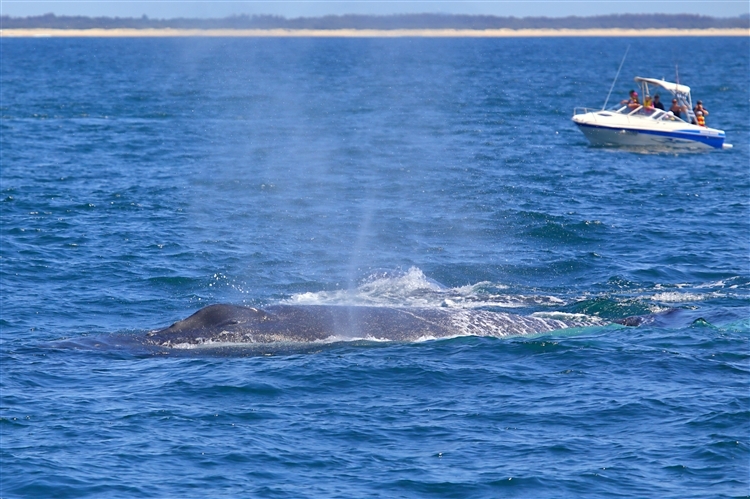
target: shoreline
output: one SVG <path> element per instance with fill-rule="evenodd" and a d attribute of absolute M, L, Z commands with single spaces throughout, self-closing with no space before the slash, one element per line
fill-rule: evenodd
<path fill-rule="evenodd" d="M 411 37 L 434 38 L 502 38 L 525 37 L 750 37 L 750 29 L 739 28 L 729 29 L 561 29 L 494 29 L 482 30 L 460 29 L 399 29 L 389 30 L 367 29 L 341 29 L 331 30 L 309 29 L 203 29 L 142 29 L 126 28 L 104 29 L 47 29 L 38 28 L 34 29 L 10 29 L 0 30 L 0 38 L 76 37 L 80 38 L 97 37 L 114 37 L 118 38 L 135 37 L 277 37 L 296 38 L 308 37 L 319 38 L 394 38 Z"/>

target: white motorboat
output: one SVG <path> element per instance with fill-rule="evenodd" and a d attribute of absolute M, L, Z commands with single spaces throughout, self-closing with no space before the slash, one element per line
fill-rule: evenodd
<path fill-rule="evenodd" d="M 725 131 L 696 124 L 696 119 L 688 86 L 656 79 L 637 77 L 634 80 L 640 84 L 644 101 L 651 96 L 651 87 L 658 87 L 670 93 L 681 108 L 681 117 L 676 116 L 671 112 L 658 109 L 640 104 L 620 105 L 608 110 L 597 110 L 585 108 L 575 108 L 572 119 L 591 143 L 596 146 L 620 146 L 638 148 L 671 149 L 713 149 L 732 148 L 731 144 L 725 143 Z"/>

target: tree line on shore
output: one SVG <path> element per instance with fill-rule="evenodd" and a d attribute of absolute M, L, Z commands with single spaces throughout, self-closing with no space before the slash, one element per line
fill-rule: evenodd
<path fill-rule="evenodd" d="M 484 15 L 426 14 L 367 15 L 332 15 L 317 17 L 288 18 L 272 15 L 234 15 L 223 18 L 192 18 L 152 19 L 145 15 L 139 18 L 70 16 L 46 15 L 23 17 L 0 16 L 0 29 L 32 29 L 36 28 L 55 29 L 114 29 L 118 28 L 147 29 L 311 29 L 323 30 L 346 29 L 376 29 L 380 30 L 403 29 L 575 29 L 711 29 L 750 28 L 750 14 L 729 18 L 719 18 L 689 14 L 621 14 L 583 17 L 573 16 L 557 18 L 543 17 L 503 17 Z"/>

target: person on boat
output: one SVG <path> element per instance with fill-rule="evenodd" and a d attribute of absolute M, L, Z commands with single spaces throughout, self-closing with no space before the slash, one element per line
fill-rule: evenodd
<path fill-rule="evenodd" d="M 698 111 L 694 114 L 696 114 L 696 124 L 700 126 L 705 127 L 706 126 L 703 112 L 699 111 Z"/>
<path fill-rule="evenodd" d="M 673 99 L 672 101 L 672 105 L 670 109 L 670 110 L 677 118 L 682 119 L 682 115 L 681 114 L 683 110 L 681 106 L 678 103 L 677 99 Z"/>
<path fill-rule="evenodd" d="M 637 92 L 634 90 L 629 91 L 629 99 L 621 101 L 621 105 L 627 105 L 631 109 L 637 109 L 640 105 Z"/>
<path fill-rule="evenodd" d="M 660 110 L 664 111 L 664 105 L 661 103 L 659 94 L 655 94 L 653 102 L 653 107 Z"/>
<path fill-rule="evenodd" d="M 701 100 L 700 99 L 694 109 L 694 112 L 697 116 L 698 112 L 701 112 L 704 116 L 708 116 L 709 112 L 704 108 Z"/>
<path fill-rule="evenodd" d="M 653 113 L 654 109 L 652 98 L 649 96 L 645 96 L 644 99 L 643 108 L 643 112 L 647 115 L 649 115 Z"/>

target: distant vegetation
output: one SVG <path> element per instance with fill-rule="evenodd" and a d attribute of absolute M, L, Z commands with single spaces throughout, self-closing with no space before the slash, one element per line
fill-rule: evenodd
<path fill-rule="evenodd" d="M 40 16 L 20 17 L 0 16 L 0 29 L 29 29 L 33 28 L 64 29 L 120 28 L 151 29 L 171 28 L 176 29 L 270 29 L 274 28 L 293 29 L 471 29 L 595 29 L 619 28 L 630 29 L 653 29 L 664 28 L 687 29 L 730 28 L 750 28 L 750 16 L 746 14 L 732 18 L 722 18 L 685 14 L 629 14 L 583 17 L 574 16 L 561 18 L 537 17 L 516 18 L 479 15 L 421 14 L 403 14 L 382 16 L 354 15 L 331 16 L 288 19 L 280 16 L 262 15 L 236 15 L 224 18 L 204 19 L 177 18 L 171 19 L 152 19 L 145 16 L 138 18 L 67 16 L 57 16 L 52 13 Z"/>

